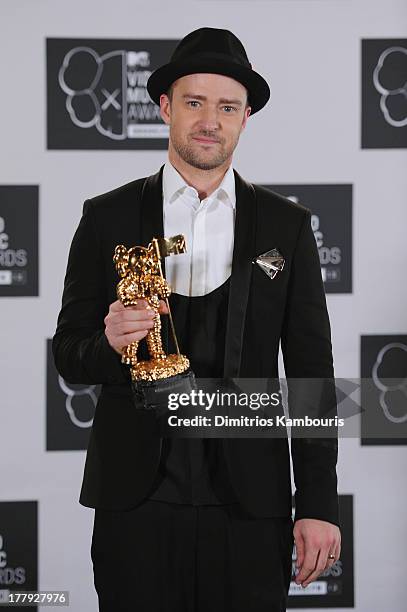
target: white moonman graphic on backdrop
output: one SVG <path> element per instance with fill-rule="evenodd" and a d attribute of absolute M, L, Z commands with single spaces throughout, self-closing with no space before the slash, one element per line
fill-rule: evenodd
<path fill-rule="evenodd" d="M 78 397 L 89 396 L 94 408 L 96 408 L 97 400 L 97 396 L 95 392 L 97 385 L 93 385 L 87 386 L 81 389 L 71 389 L 63 378 L 58 374 L 58 382 L 61 389 L 66 394 L 65 406 L 70 419 L 75 426 L 83 428 L 90 428 L 93 422 L 93 418 L 86 421 L 82 421 L 77 417 L 73 407 L 73 400 Z"/>
<path fill-rule="evenodd" d="M 150 53 L 146 51 L 134 51 L 116 50 L 100 55 L 90 47 L 79 46 L 72 49 L 65 55 L 58 75 L 59 85 L 66 94 L 66 109 L 74 125 L 86 129 L 95 127 L 102 135 L 114 140 L 123 140 L 129 137 L 138 137 L 139 129 L 145 129 L 145 125 L 135 126 L 138 120 L 157 120 L 157 106 L 151 101 L 146 88 L 146 83 L 151 73 L 150 67 Z"/>
<path fill-rule="evenodd" d="M 66 105 L 67 110 L 73 123 L 81 128 L 88 128 L 95 127 L 103 135 L 113 139 L 120 140 L 126 138 L 125 127 L 125 114 L 122 77 L 122 64 L 124 51 L 114 51 L 101 56 L 89 47 L 77 47 L 70 50 L 65 56 L 58 75 L 59 83 L 63 91 L 67 94 Z M 102 85 L 103 72 L 110 69 L 108 62 L 118 64 L 112 73 L 118 76 L 113 90 L 108 89 Z M 121 117 L 120 124 L 113 127 L 111 123 L 106 125 L 104 114 L 111 106 L 115 109 L 115 125 L 117 121 L 117 117 Z M 109 78 L 110 86 L 113 78 Z"/>
<path fill-rule="evenodd" d="M 381 95 L 380 102 L 380 108 L 383 114 L 385 121 L 394 127 L 403 127 L 407 125 L 407 48 L 397 47 L 390 47 L 381 53 L 373 73 L 373 82 L 376 89 Z M 400 75 L 400 82 L 391 82 L 394 78 L 394 74 Z M 401 113 L 402 118 L 398 118 L 394 117 L 396 105 L 399 115 Z M 400 71 L 399 63 L 402 67 Z M 388 86 L 385 87 L 386 81 Z"/>
<path fill-rule="evenodd" d="M 397 416 L 392 414 L 390 406 L 393 401 L 394 393 L 401 393 L 407 401 L 407 347 L 405 344 L 395 342 L 385 345 L 379 352 L 372 370 L 372 378 L 376 386 L 380 391 L 379 402 L 384 414 L 389 421 L 393 423 L 399 424 L 407 421 L 407 407 L 405 415 Z M 402 378 L 401 382 L 397 382 L 401 377 L 387 378 L 382 379 L 379 375 L 379 368 L 385 366 L 385 361 L 394 356 L 393 351 L 403 350 L 405 353 L 406 377 Z M 385 384 L 392 380 L 394 380 L 394 384 Z"/>

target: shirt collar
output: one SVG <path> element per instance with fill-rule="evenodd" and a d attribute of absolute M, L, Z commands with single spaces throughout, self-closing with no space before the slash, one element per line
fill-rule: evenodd
<path fill-rule="evenodd" d="M 187 190 L 198 196 L 196 189 L 186 183 L 184 179 L 168 159 L 165 163 L 163 171 L 163 195 L 165 204 L 170 204 L 174 201 Z M 211 198 L 215 197 L 235 208 L 236 203 L 235 180 L 232 164 L 231 163 L 219 186 L 210 195 Z"/>

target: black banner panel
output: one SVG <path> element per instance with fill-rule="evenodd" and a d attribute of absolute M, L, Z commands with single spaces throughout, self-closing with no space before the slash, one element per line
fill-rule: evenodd
<path fill-rule="evenodd" d="M 360 353 L 361 357 L 361 441 L 362 445 L 407 445 L 407 335 L 363 335 L 361 339 Z"/>
<path fill-rule="evenodd" d="M 35 611 L 39 608 L 35 605 L 30 606 L 6 605 L 10 600 L 10 594 L 14 592 L 38 591 L 38 505 L 37 501 L 0 501 L 0 607 L 8 610 L 19 611 Z"/>
<path fill-rule="evenodd" d="M 47 412 L 46 435 L 46 450 L 50 451 L 57 450 L 86 450 L 96 406 L 100 391 L 100 385 L 91 385 L 71 384 L 65 381 L 56 370 L 52 352 L 52 340 L 47 340 L 46 350 L 47 360 Z"/>
<path fill-rule="evenodd" d="M 48 38 L 46 42 L 47 66 L 47 149 L 112 149 L 167 150 L 169 129 L 161 118 L 159 108 L 151 99 L 146 88 L 148 78 L 154 70 L 167 62 L 178 42 L 174 40 L 78 39 Z"/>
<path fill-rule="evenodd" d="M 326 293 L 352 293 L 352 185 L 346 184 L 308 184 L 304 185 L 290 184 L 278 185 L 263 185 L 284 196 L 309 208 L 312 214 L 311 222 L 318 248 L 320 259 L 322 276 Z"/>
<path fill-rule="evenodd" d="M 407 39 L 363 39 L 362 47 L 362 148 L 373 148 L 378 149 L 407 147 Z"/>
<path fill-rule="evenodd" d="M 35 185 L 0 185 L 0 296 L 38 296 L 38 208 L 39 188 Z"/>

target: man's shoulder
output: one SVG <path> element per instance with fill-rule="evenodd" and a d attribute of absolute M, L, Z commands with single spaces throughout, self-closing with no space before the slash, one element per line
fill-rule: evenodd
<path fill-rule="evenodd" d="M 95 211 L 108 211 L 113 207 L 117 212 L 117 208 L 136 205 L 140 198 L 143 186 L 148 176 L 146 176 L 131 181 L 116 187 L 106 192 L 87 198 L 85 203 L 85 207 L 91 206 Z"/>
<path fill-rule="evenodd" d="M 144 185 L 148 179 L 156 183 L 160 175 L 160 170 L 154 174 L 147 175 L 124 184 L 97 195 L 87 198 L 84 205 L 84 212 L 90 208 L 98 213 L 109 213 L 113 210 L 124 209 L 131 206 L 132 210 L 140 204 Z"/>

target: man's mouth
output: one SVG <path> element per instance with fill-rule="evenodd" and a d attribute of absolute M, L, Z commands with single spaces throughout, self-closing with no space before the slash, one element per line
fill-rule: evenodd
<path fill-rule="evenodd" d="M 197 136 L 199 137 L 193 137 L 195 140 L 204 144 L 214 144 L 219 143 L 219 140 L 214 139 L 202 136 Z"/>

